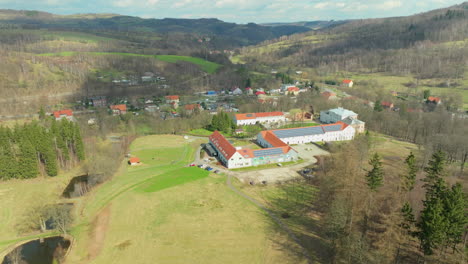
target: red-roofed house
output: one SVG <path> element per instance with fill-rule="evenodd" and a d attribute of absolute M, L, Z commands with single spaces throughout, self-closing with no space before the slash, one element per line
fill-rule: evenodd
<path fill-rule="evenodd" d="M 250 87 L 248 87 L 245 89 L 247 94 L 249 95 L 253 95 L 253 89 Z"/>
<path fill-rule="evenodd" d="M 354 83 L 353 82 L 353 81 L 349 79 L 346 79 L 342 81 L 342 85 L 349 88 L 352 88 Z"/>
<path fill-rule="evenodd" d="M 296 95 L 300 92 L 300 89 L 297 87 L 288 87 L 287 90 L 287 94 L 291 94 Z"/>
<path fill-rule="evenodd" d="M 123 115 L 127 113 L 127 106 L 124 104 L 119 104 L 117 105 L 111 105 L 110 108 L 112 111 L 113 115 Z"/>
<path fill-rule="evenodd" d="M 175 109 L 179 107 L 179 104 L 180 100 L 178 95 L 168 95 L 170 96 L 165 96 L 166 102 L 168 104 L 169 104 Z"/>
<path fill-rule="evenodd" d="M 390 102 L 386 101 L 382 101 L 381 104 L 381 106 L 385 109 L 392 109 L 394 108 L 394 104 Z"/>
<path fill-rule="evenodd" d="M 184 105 L 184 109 L 190 114 L 193 113 L 196 109 L 201 110 L 202 110 L 202 108 L 200 104 L 187 104 L 189 105 Z"/>
<path fill-rule="evenodd" d="M 237 126 L 244 125 L 253 125 L 257 123 L 272 123 L 285 122 L 286 118 L 283 112 L 263 112 L 259 113 L 254 113 L 236 114 L 234 117 L 234 122 L 235 122 Z"/>
<path fill-rule="evenodd" d="M 328 91 L 321 93 L 321 95 L 327 100 L 336 100 L 337 98 L 336 93 Z"/>
<path fill-rule="evenodd" d="M 139 165 L 141 164 L 140 159 L 137 157 L 132 157 L 128 160 L 128 164 L 132 166 Z"/>
<path fill-rule="evenodd" d="M 267 94 L 263 91 L 257 91 L 255 94 L 255 95 L 259 96 L 263 95 L 265 95 Z"/>
<path fill-rule="evenodd" d="M 74 117 L 73 118 L 73 113 L 71 109 L 64 109 L 66 110 L 54 111 L 53 114 L 54 118 L 55 116 L 55 120 L 68 119 L 66 120 L 73 121 Z"/>
<path fill-rule="evenodd" d="M 427 102 L 431 103 L 440 104 L 441 102 L 441 98 L 437 97 L 430 96 L 427 98 Z"/>

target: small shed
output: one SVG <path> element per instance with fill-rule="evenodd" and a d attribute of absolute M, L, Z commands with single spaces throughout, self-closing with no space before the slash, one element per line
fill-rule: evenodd
<path fill-rule="evenodd" d="M 133 166 L 140 165 L 141 163 L 139 158 L 137 157 L 133 157 L 128 160 L 129 165 Z"/>

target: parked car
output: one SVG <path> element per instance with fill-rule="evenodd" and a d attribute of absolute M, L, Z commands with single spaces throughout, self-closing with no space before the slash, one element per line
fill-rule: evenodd
<path fill-rule="evenodd" d="M 214 173 L 219 174 L 220 172 L 220 170 L 215 170 Z"/>
<path fill-rule="evenodd" d="M 206 170 L 208 171 L 212 171 L 214 169 L 210 167 L 207 167 Z"/>
<path fill-rule="evenodd" d="M 189 167 L 193 167 L 197 165 L 195 163 L 191 163 L 189 166 Z"/>
<path fill-rule="evenodd" d="M 281 163 L 277 163 L 277 166 L 282 167 L 282 164 Z"/>
<path fill-rule="evenodd" d="M 196 167 L 203 168 L 204 165 L 202 164 L 200 164 Z"/>

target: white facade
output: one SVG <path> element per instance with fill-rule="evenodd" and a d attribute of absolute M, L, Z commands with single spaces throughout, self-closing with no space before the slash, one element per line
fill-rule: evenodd
<path fill-rule="evenodd" d="M 320 121 L 323 123 L 335 123 L 339 121 L 341 121 L 349 117 L 355 119 L 357 119 L 358 115 L 354 112 L 340 107 L 338 108 L 332 109 L 320 112 Z"/>
<path fill-rule="evenodd" d="M 273 116 L 255 116 L 255 118 L 248 118 L 244 119 L 239 117 L 245 117 L 246 114 L 239 114 L 241 115 L 236 115 L 234 116 L 234 120 L 237 126 L 248 125 L 255 125 L 257 122 L 262 124 L 271 123 L 275 123 L 286 122 L 286 117 L 283 113 L 283 115 Z M 254 115 L 256 114 L 251 114 Z M 239 118 L 241 119 L 236 119 Z"/>

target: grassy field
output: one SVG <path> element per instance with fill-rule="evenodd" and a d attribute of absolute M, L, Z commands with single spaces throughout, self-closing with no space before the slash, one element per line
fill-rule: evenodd
<path fill-rule="evenodd" d="M 208 73 L 212 73 L 216 72 L 221 65 L 213 62 L 207 61 L 203 59 L 194 57 L 187 56 L 167 55 L 151 55 L 131 53 L 111 52 L 85 52 L 86 54 L 95 55 L 114 55 L 123 56 L 142 57 L 153 58 L 162 61 L 170 63 L 175 63 L 181 61 L 188 62 L 199 66 L 204 71 Z M 66 51 L 67 52 L 49 53 L 37 54 L 40 56 L 58 56 L 60 57 L 73 56 L 79 53 L 78 52 Z"/>
<path fill-rule="evenodd" d="M 132 167 L 122 163 L 120 171 L 112 180 L 95 189 L 80 202 L 79 214 L 72 232 L 76 240 L 73 250 L 66 260 L 72 263 L 304 263 L 303 259 L 287 253 L 280 248 L 277 243 L 287 246 L 290 242 L 286 235 L 275 229 L 269 218 L 251 203 L 233 192 L 226 186 L 224 176 L 213 174 L 195 167 L 185 167 L 193 160 L 195 148 L 203 141 L 189 141 L 180 136 L 147 136 L 136 139 L 129 150 L 131 154 L 140 158 L 144 165 Z M 101 220 L 104 214 L 108 215 L 107 223 Z"/>

